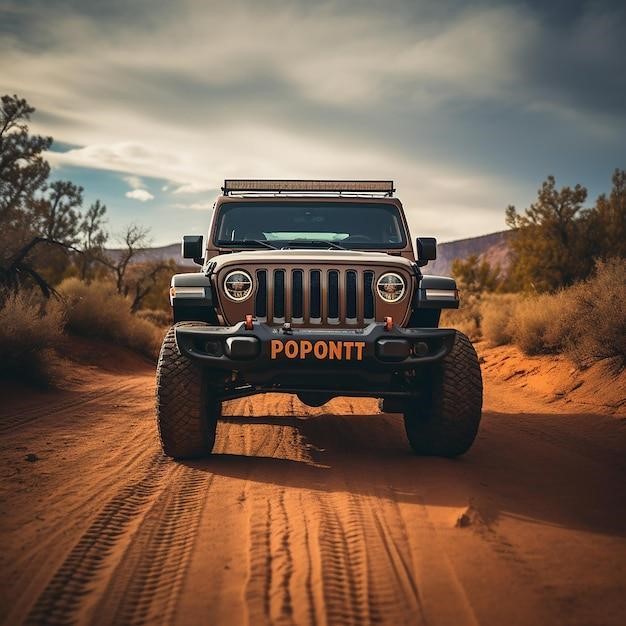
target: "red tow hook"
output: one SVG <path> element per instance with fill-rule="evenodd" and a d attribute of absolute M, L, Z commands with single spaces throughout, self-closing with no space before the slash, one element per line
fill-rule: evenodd
<path fill-rule="evenodd" d="M 390 331 L 392 330 L 394 325 L 393 322 L 393 318 L 389 316 L 384 318 L 385 329 L 386 331 Z"/>
<path fill-rule="evenodd" d="M 245 329 L 248 330 L 253 330 L 253 315 L 249 314 L 246 314 L 245 319 Z"/>

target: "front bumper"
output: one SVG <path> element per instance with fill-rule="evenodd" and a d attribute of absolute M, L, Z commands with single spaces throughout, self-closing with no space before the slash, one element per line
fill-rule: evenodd
<path fill-rule="evenodd" d="M 177 346 L 181 353 L 205 366 L 223 370 L 250 372 L 273 370 L 305 371 L 342 372 L 348 370 L 356 371 L 364 369 L 375 372 L 405 370 L 442 359 L 452 348 L 455 333 L 454 329 L 407 329 L 395 326 L 388 331 L 383 323 L 373 323 L 362 329 L 347 329 L 283 328 L 255 322 L 249 331 L 242 322 L 231 327 L 207 326 L 178 326 L 175 331 Z"/>

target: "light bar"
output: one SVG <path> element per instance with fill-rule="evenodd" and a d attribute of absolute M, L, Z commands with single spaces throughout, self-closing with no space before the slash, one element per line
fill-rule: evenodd
<path fill-rule="evenodd" d="M 276 193 L 287 192 L 296 192 L 309 193 L 313 192 L 332 193 L 381 193 L 391 196 L 395 190 L 393 181 L 374 181 L 370 180 L 362 181 L 340 180 L 264 180 L 242 179 L 226 179 L 222 188 L 224 194 L 243 192 L 272 192 Z"/>

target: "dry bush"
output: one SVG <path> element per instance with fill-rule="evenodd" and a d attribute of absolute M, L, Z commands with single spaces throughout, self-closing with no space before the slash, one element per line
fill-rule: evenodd
<path fill-rule="evenodd" d="M 140 319 L 144 319 L 161 328 L 166 328 L 172 325 L 173 321 L 171 311 L 167 311 L 159 309 L 141 309 L 136 314 Z"/>
<path fill-rule="evenodd" d="M 567 305 L 565 291 L 557 294 L 534 296 L 526 298 L 517 303 L 514 310 L 514 316 L 512 322 L 513 327 L 512 331 L 513 341 L 527 354 L 532 355 L 562 352 L 564 326 L 563 322 Z"/>
<path fill-rule="evenodd" d="M 163 334 L 163 330 L 147 320 L 139 318 L 130 312 L 130 305 L 127 299 L 117 294 L 113 284 L 105 281 L 95 281 L 89 284 L 82 282 L 76 278 L 69 278 L 62 282 L 58 289 L 65 296 L 67 311 L 67 330 L 78 335 L 107 339 L 155 359 L 158 355 Z"/>
<path fill-rule="evenodd" d="M 32 292 L 23 292 L 8 295 L 0 311 L 0 377 L 22 380 L 42 386 L 49 386 L 58 378 L 60 361 L 55 351 L 62 343 L 65 320 L 63 306 L 56 300 L 44 301 L 40 294 Z"/>
<path fill-rule="evenodd" d="M 527 354 L 553 353 L 564 352 L 580 369 L 600 360 L 611 359 L 617 368 L 623 368 L 626 363 L 626 259 L 614 259 L 606 262 L 599 262 L 592 277 L 557 293 L 532 297 L 522 300 L 515 305 L 513 317 L 513 340 Z"/>
<path fill-rule="evenodd" d="M 487 341 L 493 346 L 497 346 L 511 343 L 514 335 L 515 325 L 515 313 L 517 305 L 520 301 L 520 297 L 516 294 L 491 294 L 484 297 L 480 306 L 480 325 L 482 336 Z"/>
<path fill-rule="evenodd" d="M 518 294 L 487 294 L 481 297 L 471 296 L 465 300 L 459 310 L 447 310 L 442 313 L 441 325 L 457 328 L 474 340 L 482 337 L 494 345 L 502 345 L 514 342 L 528 355 L 564 353 L 581 369 L 597 361 L 607 359 L 618 369 L 626 367 L 626 259 L 613 259 L 605 262 L 598 262 L 594 274 L 588 279 L 556 293 L 524 297 Z"/>
<path fill-rule="evenodd" d="M 565 324 L 563 346 L 564 350 L 578 367 L 586 367 L 599 360 L 611 359 L 616 367 L 621 370 L 626 364 L 626 259 L 613 259 L 606 262 L 599 262 L 592 277 L 566 291 L 568 307 L 567 314 L 563 320 Z"/>
<path fill-rule="evenodd" d="M 455 328 L 467 336 L 473 341 L 477 340 L 481 338 L 480 327 L 480 302 L 478 298 L 474 296 L 468 296 L 461 299 L 461 305 L 459 309 L 443 309 L 440 323 L 440 327 Z"/>

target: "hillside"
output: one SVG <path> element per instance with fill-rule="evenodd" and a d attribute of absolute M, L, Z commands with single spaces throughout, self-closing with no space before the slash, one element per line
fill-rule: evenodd
<path fill-rule="evenodd" d="M 493 266 L 498 265 L 502 268 L 506 268 L 509 262 L 508 257 L 508 246 L 507 239 L 508 231 L 501 231 L 485 235 L 438 244 L 437 253 L 437 260 L 428 264 L 423 270 L 424 274 L 447 275 L 451 273 L 452 264 L 455 259 L 464 259 L 471 255 L 478 255 L 481 259 L 485 259 Z"/>
<path fill-rule="evenodd" d="M 508 265 L 508 248 L 506 239 L 507 231 L 503 231 L 480 236 L 438 244 L 438 258 L 435 262 L 431 262 L 423 271 L 427 274 L 445 275 L 450 274 L 452 263 L 456 258 L 466 258 L 473 254 L 487 259 L 491 265 L 499 265 L 503 268 Z M 180 243 L 175 243 L 164 246 L 149 248 L 137 255 L 134 262 L 139 262 L 174 259 L 177 264 L 190 267 L 197 267 L 192 261 L 183 259 L 180 255 Z M 115 259 L 121 252 L 121 249 L 111 249 L 107 252 Z"/>
<path fill-rule="evenodd" d="M 164 246 L 148 248 L 143 250 L 134 257 L 132 263 L 139 263 L 157 261 L 165 261 L 174 260 L 179 266 L 197 267 L 193 261 L 189 259 L 183 259 L 181 255 L 181 243 L 174 243 Z M 108 255 L 115 260 L 120 256 L 122 250 L 118 248 L 107 249 Z"/>

